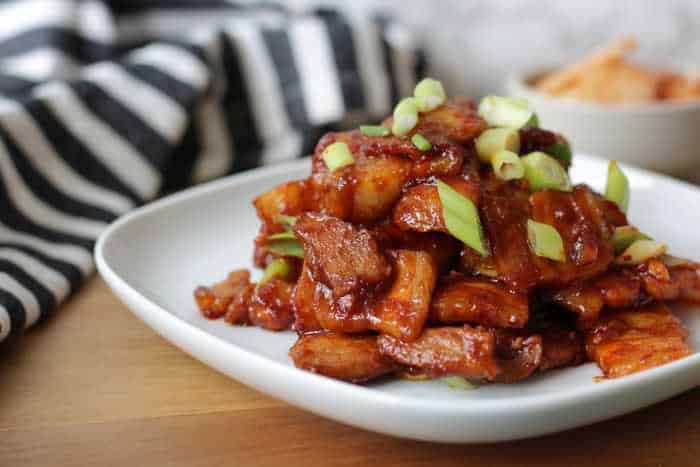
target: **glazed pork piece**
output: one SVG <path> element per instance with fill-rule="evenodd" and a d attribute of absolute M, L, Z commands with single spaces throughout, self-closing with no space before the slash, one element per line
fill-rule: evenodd
<path fill-rule="evenodd" d="M 352 337 L 331 332 L 306 335 L 301 337 L 290 350 L 290 356 L 297 367 L 313 372 L 338 379 L 356 383 L 368 381 L 389 373 L 394 369 L 394 365 L 380 354 L 376 342 L 377 336 L 362 336 Z"/>
<path fill-rule="evenodd" d="M 602 369 L 606 377 L 619 377 L 674 361 L 690 354 L 690 349 L 686 342 L 688 332 L 666 306 L 658 303 L 638 309 L 628 309 L 617 311 L 601 318 L 587 334 L 586 347 L 588 354 Z"/>
<path fill-rule="evenodd" d="M 305 179 L 286 182 L 256 197 L 253 203 L 262 225 L 255 240 L 254 264 L 265 271 L 256 284 L 248 271 L 238 270 L 211 287 L 197 287 L 194 300 L 204 316 L 237 325 L 255 325 L 272 331 L 293 330 L 299 338 L 288 353 L 297 368 L 353 383 L 365 383 L 391 374 L 425 378 L 459 377 L 475 381 L 511 384 L 537 374 L 594 361 L 609 379 L 656 366 L 688 355 L 687 332 L 665 304 L 670 301 L 700 302 L 700 264 L 664 254 L 667 248 L 630 225 L 626 213 L 630 198 L 628 179 L 614 161 L 610 163 L 604 196 L 584 184 L 572 185 L 568 175 L 572 152 L 564 136 L 539 127 L 535 113 L 521 100 L 489 96 L 478 107 L 463 98 L 446 100 L 440 84 L 428 78 L 416 87 L 415 97 L 402 100 L 384 123 L 323 135 L 311 158 L 311 174 Z"/>

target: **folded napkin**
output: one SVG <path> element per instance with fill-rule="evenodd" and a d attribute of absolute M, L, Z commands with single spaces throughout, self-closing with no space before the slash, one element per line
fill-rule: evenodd
<path fill-rule="evenodd" d="M 0 4 L 0 342 L 45 319 L 94 272 L 92 250 L 97 236 L 114 218 L 165 192 L 231 173 L 308 154 L 321 133 L 349 122 L 373 121 L 387 114 L 398 96 L 409 94 L 425 62 L 406 31 L 387 18 L 359 16 L 326 9 L 300 14 L 266 2 L 259 5 L 207 0 L 108 1 L 20 0 Z"/>

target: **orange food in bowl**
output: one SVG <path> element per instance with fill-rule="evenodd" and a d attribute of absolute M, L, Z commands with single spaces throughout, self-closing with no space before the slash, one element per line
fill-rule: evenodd
<path fill-rule="evenodd" d="M 636 40 L 629 38 L 625 38 L 600 48 L 577 62 L 550 73 L 535 81 L 535 88 L 550 95 L 588 101 L 617 104 L 651 102 L 655 101 L 700 99 L 700 77 L 683 74 L 668 70 L 655 69 L 627 61 L 625 56 L 637 48 Z"/>

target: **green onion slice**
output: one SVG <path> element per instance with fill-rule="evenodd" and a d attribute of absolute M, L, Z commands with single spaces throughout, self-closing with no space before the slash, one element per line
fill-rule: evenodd
<path fill-rule="evenodd" d="M 623 171 L 621 170 L 616 161 L 612 160 L 608 166 L 608 172 L 605 193 L 605 198 L 616 203 L 621 210 L 626 213 L 628 209 L 630 197 L 629 186 L 629 182 Z"/>
<path fill-rule="evenodd" d="M 355 160 L 347 144 L 343 142 L 335 142 L 325 148 L 321 156 L 329 170 L 333 172 L 341 168 L 354 164 Z"/>
<path fill-rule="evenodd" d="M 520 149 L 520 136 L 517 130 L 510 128 L 494 128 L 483 131 L 475 141 L 475 146 L 480 160 L 485 163 L 490 163 L 492 155 L 500 151 L 505 150 L 518 153 Z"/>
<path fill-rule="evenodd" d="M 523 178 L 525 171 L 524 166 L 518 154 L 507 150 L 503 150 L 492 155 L 491 164 L 495 175 L 500 179 L 506 181 Z"/>
<path fill-rule="evenodd" d="M 416 98 L 403 98 L 396 106 L 393 113 L 393 118 L 392 133 L 397 136 L 404 136 L 416 126 L 418 122 L 418 114 L 419 110 Z"/>
<path fill-rule="evenodd" d="M 610 240 L 616 253 L 620 253 L 629 247 L 633 243 L 638 240 L 651 240 L 651 238 L 633 226 L 626 225 L 624 226 L 616 227 Z"/>
<path fill-rule="evenodd" d="M 281 214 L 279 214 L 274 217 L 274 222 L 279 225 L 285 228 L 285 230 L 289 230 L 293 227 L 297 220 L 297 216 L 292 216 Z"/>
<path fill-rule="evenodd" d="M 616 258 L 615 263 L 623 265 L 631 265 L 640 264 L 652 258 L 662 256 L 667 251 L 667 246 L 662 242 L 651 240 L 636 240 Z"/>
<path fill-rule="evenodd" d="M 570 147 L 566 141 L 559 141 L 553 144 L 548 148 L 546 149 L 546 153 L 565 163 L 567 166 L 571 164 L 572 160 L 572 155 Z"/>
<path fill-rule="evenodd" d="M 539 122 L 539 118 L 537 114 L 533 112 L 530 118 L 526 123 L 523 128 L 539 128 L 540 124 Z"/>
<path fill-rule="evenodd" d="M 566 171 L 558 161 L 552 157 L 542 152 L 537 151 L 520 158 L 525 167 L 525 177 L 528 181 L 529 185 L 531 191 L 539 191 L 548 189 L 560 191 L 572 191 L 572 184 Z"/>
<path fill-rule="evenodd" d="M 566 262 L 563 240 L 557 230 L 552 225 L 537 222 L 529 218 L 527 224 L 528 240 L 531 248 L 535 255 L 561 262 Z"/>
<path fill-rule="evenodd" d="M 483 98 L 479 105 L 478 112 L 491 126 L 502 127 L 508 127 L 516 129 L 520 129 L 529 123 L 533 117 L 534 113 L 530 108 L 526 100 L 518 98 L 511 98 L 491 95 Z"/>
<path fill-rule="evenodd" d="M 431 149 L 432 145 L 430 141 L 419 133 L 417 133 L 412 136 L 411 140 L 414 146 L 421 151 L 425 152 Z"/>
<path fill-rule="evenodd" d="M 477 208 L 471 200 L 455 190 L 447 184 L 438 179 L 437 184 L 438 192 L 442 207 L 443 216 L 447 230 L 450 234 L 478 252 L 483 256 L 488 255 L 484 242 L 482 228 Z"/>
<path fill-rule="evenodd" d="M 269 235 L 266 237 L 266 241 L 283 240 L 292 240 L 296 239 L 296 237 L 292 231 L 286 231 L 282 232 Z"/>
<path fill-rule="evenodd" d="M 390 135 L 391 131 L 387 128 L 383 126 L 379 125 L 360 125 L 360 130 L 363 135 L 368 136 L 384 137 Z"/>
<path fill-rule="evenodd" d="M 270 263 L 266 268 L 264 272 L 262 277 L 258 283 L 258 287 L 259 286 L 270 280 L 274 278 L 278 278 L 284 280 L 288 279 L 290 277 L 292 270 L 292 266 L 289 261 L 283 258 L 277 258 L 270 262 Z"/>
<path fill-rule="evenodd" d="M 448 385 L 451 389 L 458 390 L 469 390 L 476 389 L 477 386 L 467 380 L 463 377 L 459 376 L 450 376 L 442 378 L 442 381 Z"/>
<path fill-rule="evenodd" d="M 446 94 L 442 84 L 440 81 L 430 78 L 426 78 L 417 84 L 414 90 L 414 96 L 417 101 L 419 112 L 427 112 L 433 110 L 443 104 L 446 100 Z"/>
<path fill-rule="evenodd" d="M 279 256 L 285 256 L 303 258 L 304 254 L 303 247 L 300 241 L 296 239 L 281 239 L 277 240 L 273 240 L 266 243 L 265 247 L 269 252 Z"/>

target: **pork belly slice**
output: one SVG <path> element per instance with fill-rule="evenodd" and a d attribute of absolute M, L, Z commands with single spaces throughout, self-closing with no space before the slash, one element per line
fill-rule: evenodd
<path fill-rule="evenodd" d="M 358 291 L 364 287 L 371 287 L 388 278 L 391 272 L 390 265 L 379 248 L 376 240 L 369 231 L 333 217 L 316 213 L 306 213 L 300 217 L 294 226 L 294 231 L 303 243 L 306 262 L 313 278 L 329 287 L 335 299 L 339 299 L 347 294 Z"/>
<path fill-rule="evenodd" d="M 412 342 L 405 342 L 388 335 L 380 335 L 378 342 L 380 353 L 391 359 L 414 374 L 424 374 L 434 378 L 446 376 L 461 376 L 469 379 L 505 382 L 514 382 L 528 377 L 540 364 L 542 352 L 541 338 L 537 336 L 523 336 L 500 333 L 493 329 L 465 325 L 461 327 L 426 328 L 419 338 Z"/>
<path fill-rule="evenodd" d="M 652 259 L 638 269 L 643 282 L 644 290 L 649 296 L 655 299 L 664 301 L 677 300 L 691 302 L 700 302 L 700 264 L 680 258 L 667 256 L 657 259 Z"/>
<path fill-rule="evenodd" d="M 393 223 L 401 230 L 423 232 L 448 232 L 443 218 L 442 207 L 437 187 L 434 183 L 424 183 L 409 188 L 405 191 L 394 208 L 392 216 Z M 480 194 L 479 181 L 477 177 L 467 177 L 462 175 L 443 177 L 442 180 L 458 192 L 470 199 L 478 206 Z"/>
<path fill-rule="evenodd" d="M 542 286 L 561 286 L 595 276 L 605 271 L 613 260 L 613 252 L 608 240 L 611 228 L 606 221 L 598 200 L 586 186 L 578 186 L 570 193 L 547 190 L 530 194 L 525 185 L 514 183 L 504 184 L 490 177 L 486 179 L 482 202 L 482 219 L 493 253 L 493 263 L 500 279 L 515 289 L 526 291 Z M 526 224 L 528 218 L 554 226 L 563 238 L 566 255 L 566 262 L 558 262 L 536 256 L 531 252 L 528 242 Z"/>
<path fill-rule="evenodd" d="M 621 308 L 640 304 L 646 300 L 642 293 L 641 281 L 636 272 L 627 269 L 606 272 L 600 276 L 589 281 L 572 285 L 555 291 L 543 293 L 544 298 L 562 306 L 577 315 L 579 320 L 579 327 L 585 328 L 589 327 L 595 323 L 604 307 L 615 308 Z"/>
<path fill-rule="evenodd" d="M 393 371 L 394 367 L 390 360 L 384 358 L 378 351 L 376 336 L 349 336 L 332 332 L 309 334 L 301 336 L 290 350 L 289 354 L 296 367 L 319 374 L 354 383 L 359 383 L 371 380 Z"/>
<path fill-rule="evenodd" d="M 433 378 L 455 375 L 478 380 L 482 379 L 493 380 L 502 372 L 495 357 L 496 338 L 493 332 L 484 328 L 465 325 L 464 327 L 453 327 L 431 328 L 425 329 L 421 336 L 413 342 L 408 343 L 387 335 L 379 335 L 378 346 L 380 353 L 401 365 L 409 368 L 415 373 L 427 374 Z"/>
<path fill-rule="evenodd" d="M 501 372 L 494 380 L 495 382 L 506 383 L 514 383 L 526 379 L 538 369 L 542 361 L 543 350 L 542 337 L 536 334 L 525 336 L 506 330 L 496 330 L 496 353 Z"/>
<path fill-rule="evenodd" d="M 418 178 L 425 179 L 432 176 L 447 176 L 460 174 L 467 152 L 464 147 L 441 138 L 433 142 L 432 148 L 424 152 L 419 151 L 407 138 L 364 136 L 358 130 L 339 133 L 328 133 L 321 141 L 316 148 L 312 165 L 312 175 L 309 180 L 309 210 L 325 213 L 355 223 L 369 224 L 380 220 L 387 216 L 400 196 L 402 190 L 406 184 Z M 355 163 L 334 172 L 330 172 L 321 157 L 326 147 L 335 142 L 346 143 L 353 154 Z"/>
<path fill-rule="evenodd" d="M 662 365 L 689 355 L 691 351 L 686 342 L 688 332 L 665 304 L 654 303 L 643 307 L 626 309 L 604 315 L 586 335 L 586 350 L 589 357 L 597 363 L 607 378 L 615 378 Z"/>
<path fill-rule="evenodd" d="M 280 214 L 291 215 L 297 215 L 309 208 L 309 190 L 307 180 L 298 180 L 283 183 L 255 198 L 253 202 L 258 216 L 268 227 L 275 223 L 275 217 Z"/>
<path fill-rule="evenodd" d="M 195 289 L 194 294 L 195 301 L 200 311 L 206 318 L 213 319 L 217 319 L 225 315 L 235 300 L 242 296 L 249 296 L 253 286 L 250 281 L 250 273 L 246 270 L 236 270 L 229 273 L 226 279 L 211 286 L 200 286 Z M 247 306 L 244 314 L 246 317 L 244 321 L 247 321 Z"/>
<path fill-rule="evenodd" d="M 250 298 L 248 316 L 251 323 L 262 328 L 274 331 L 289 329 L 294 321 L 293 284 L 279 279 L 272 279 L 257 287 Z"/>
<path fill-rule="evenodd" d="M 543 293 L 544 298 L 560 305 L 579 316 L 579 326 L 585 328 L 595 323 L 603 308 L 621 308 L 644 304 L 652 299 L 660 301 L 670 301 L 674 300 L 696 302 L 700 300 L 700 265 L 683 259 L 667 256 L 660 258 L 654 258 L 641 265 L 607 272 L 600 276 L 585 282 L 576 284 L 558 290 Z"/>
<path fill-rule="evenodd" d="M 448 100 L 445 104 L 430 112 L 422 113 L 416 126 L 414 132 L 430 137 L 439 135 L 457 143 L 466 143 L 472 140 L 488 127 L 487 122 L 479 115 L 472 101 L 461 97 L 456 97 Z M 388 117 L 383 123 L 390 127 L 393 119 Z"/>
<path fill-rule="evenodd" d="M 574 366 L 579 364 L 587 360 L 583 336 L 580 332 L 554 324 L 544 329 L 536 331 L 537 335 L 541 336 L 543 349 L 542 358 L 538 370 L 545 371 L 556 368 Z"/>
<path fill-rule="evenodd" d="M 305 261 L 295 288 L 293 300 L 295 320 L 292 327 L 298 334 L 302 334 L 319 331 L 322 329 L 316 315 L 316 310 L 317 306 L 315 296 L 315 285 L 308 266 Z"/>
<path fill-rule="evenodd" d="M 528 296 L 522 293 L 512 292 L 502 285 L 494 282 L 453 273 L 440 281 L 434 295 L 430 308 L 430 320 L 437 323 L 447 324 L 462 323 L 473 323 L 491 327 L 510 328 L 523 328 L 529 319 L 529 309 Z"/>
<path fill-rule="evenodd" d="M 432 295 L 438 275 L 437 267 L 431 255 L 423 251 L 399 250 L 394 252 L 394 281 L 390 288 L 371 309 L 370 322 L 372 329 L 405 341 L 415 340 L 421 333 L 427 319 Z"/>

